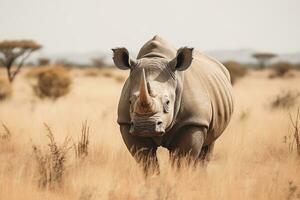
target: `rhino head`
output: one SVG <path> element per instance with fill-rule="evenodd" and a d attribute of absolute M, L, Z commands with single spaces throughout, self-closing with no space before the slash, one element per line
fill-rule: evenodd
<path fill-rule="evenodd" d="M 130 114 L 131 125 L 130 128 L 130 133 L 134 135 L 150 137 L 157 136 L 162 136 L 172 125 L 176 113 L 179 109 L 178 101 L 180 93 L 178 91 L 182 86 L 183 77 L 181 72 L 187 69 L 191 65 L 193 49 L 185 47 L 178 50 L 174 55 L 172 59 L 167 59 L 162 56 L 153 56 L 138 58 L 137 60 L 130 58 L 127 48 L 119 48 L 113 49 L 113 61 L 117 67 L 123 70 L 130 70 L 129 85 L 126 92 L 128 95 L 128 107 Z"/>

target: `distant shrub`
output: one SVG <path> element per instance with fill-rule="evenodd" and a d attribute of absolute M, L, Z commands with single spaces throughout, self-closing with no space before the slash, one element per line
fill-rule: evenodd
<path fill-rule="evenodd" d="M 232 84 L 236 83 L 237 80 L 242 77 L 246 75 L 247 71 L 247 70 L 244 66 L 237 62 L 233 61 L 229 61 L 222 64 L 228 69 L 229 73 L 230 73 L 231 79 Z"/>
<path fill-rule="evenodd" d="M 103 71 L 102 74 L 103 76 L 109 78 L 113 77 L 113 73 L 110 71 Z"/>
<path fill-rule="evenodd" d="M 70 90 L 70 87 L 72 82 L 71 77 L 69 73 L 69 71 L 62 67 L 49 67 L 37 73 L 37 82 L 33 87 L 35 93 L 38 97 L 43 98 L 47 98 L 56 99 L 67 94 Z"/>
<path fill-rule="evenodd" d="M 275 98 L 271 103 L 271 108 L 275 109 L 278 108 L 289 108 L 295 105 L 300 94 L 299 92 L 291 91 L 284 91 L 275 97 Z"/>
<path fill-rule="evenodd" d="M 115 79 L 118 83 L 123 83 L 125 81 L 125 77 L 121 76 L 116 76 Z"/>
<path fill-rule="evenodd" d="M 93 58 L 92 61 L 92 66 L 99 68 L 103 68 L 103 67 L 107 66 L 107 64 L 104 59 L 105 58 L 101 57 L 99 58 Z"/>
<path fill-rule="evenodd" d="M 50 64 L 50 59 L 48 58 L 39 58 L 38 61 L 38 65 L 41 66 L 46 66 Z"/>
<path fill-rule="evenodd" d="M 12 92 L 12 87 L 8 80 L 1 78 L 0 79 L 0 101 L 3 100 L 7 99 L 11 96 Z"/>
<path fill-rule="evenodd" d="M 295 68 L 293 64 L 286 62 L 280 62 L 276 63 L 270 66 L 272 67 L 270 67 L 273 71 L 270 75 L 269 77 L 271 78 L 280 77 L 284 77 L 290 70 Z"/>
<path fill-rule="evenodd" d="M 84 69 L 84 75 L 90 77 L 95 77 L 100 75 L 100 70 L 96 68 L 87 68 L 89 69 Z"/>

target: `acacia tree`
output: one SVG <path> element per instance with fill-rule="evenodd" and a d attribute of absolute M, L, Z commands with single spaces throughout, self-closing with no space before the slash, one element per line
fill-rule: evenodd
<path fill-rule="evenodd" d="M 3 40 L 5 41 L 0 41 L 0 64 L 6 68 L 9 81 L 12 82 L 17 74 L 19 73 L 25 61 L 30 55 L 33 52 L 43 47 L 39 44 L 31 40 Z M 16 65 L 16 69 L 12 72 L 12 66 L 17 62 L 15 61 L 19 58 L 20 58 L 20 62 Z"/>
<path fill-rule="evenodd" d="M 276 54 L 268 53 L 256 53 L 252 55 L 252 56 L 258 60 L 260 69 L 264 69 L 266 67 L 267 63 L 270 59 L 275 57 L 277 56 Z"/>

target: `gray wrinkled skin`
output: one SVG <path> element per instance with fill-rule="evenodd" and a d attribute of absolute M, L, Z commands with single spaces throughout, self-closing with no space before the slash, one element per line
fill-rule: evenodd
<path fill-rule="evenodd" d="M 114 49 L 114 64 L 121 69 L 130 69 L 130 76 L 126 81 L 122 90 L 118 108 L 118 121 L 123 139 L 127 147 L 138 162 L 143 163 L 146 171 L 151 168 L 158 169 L 158 164 L 156 156 L 157 147 L 162 146 L 169 150 L 172 161 L 180 161 L 180 158 L 187 156 L 194 163 L 199 160 L 207 160 L 213 148 L 214 142 L 222 133 L 228 124 L 230 120 L 233 110 L 232 88 L 228 71 L 222 64 L 214 59 L 207 56 L 196 50 L 189 48 L 176 49 L 160 37 L 156 36 L 142 47 L 138 55 L 137 60 L 132 59 L 125 48 Z"/>

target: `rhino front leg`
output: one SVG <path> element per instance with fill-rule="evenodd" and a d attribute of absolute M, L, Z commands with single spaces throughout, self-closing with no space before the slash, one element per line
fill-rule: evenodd
<path fill-rule="evenodd" d="M 127 147 L 131 154 L 140 165 L 142 165 L 144 171 L 146 176 L 150 174 L 157 173 L 158 175 L 159 171 L 159 166 L 157 156 L 156 154 L 157 146 L 152 140 L 151 138 L 141 137 L 131 135 L 129 132 L 130 127 L 127 125 L 121 125 L 120 128 L 122 136 L 123 139 Z"/>
<path fill-rule="evenodd" d="M 199 156 L 200 160 L 202 160 L 206 162 L 206 163 L 210 161 L 213 151 L 214 147 L 214 142 L 209 145 L 203 146 L 200 154 L 200 158 Z"/>
<path fill-rule="evenodd" d="M 177 135 L 172 142 L 172 147 L 170 151 L 170 156 L 173 167 L 174 166 L 180 167 L 183 160 L 185 160 L 191 165 L 195 165 L 201 158 L 202 149 L 206 136 L 206 132 L 207 134 L 206 128 L 199 127 L 195 126 L 189 126 L 181 129 L 176 135 Z"/>

